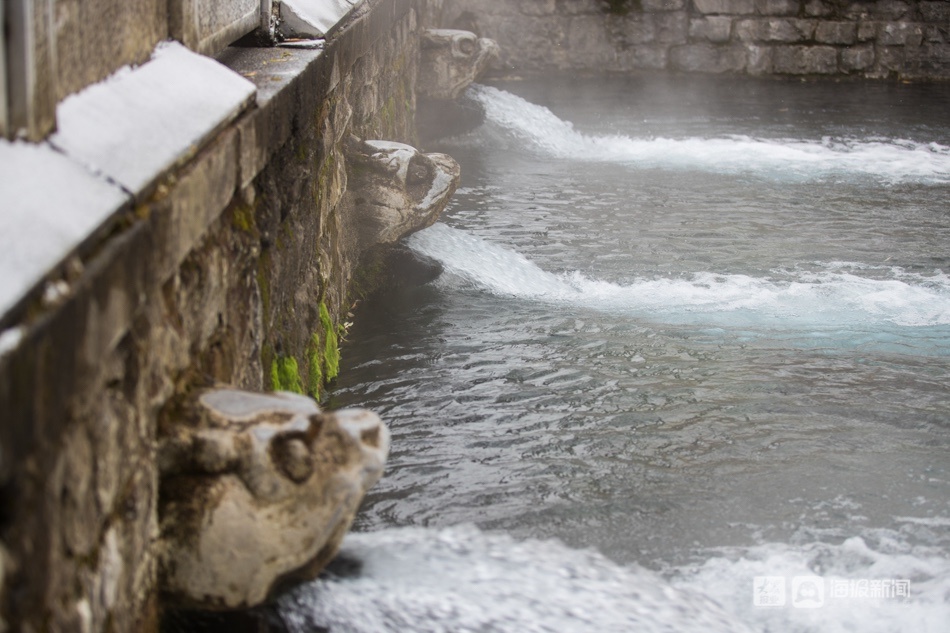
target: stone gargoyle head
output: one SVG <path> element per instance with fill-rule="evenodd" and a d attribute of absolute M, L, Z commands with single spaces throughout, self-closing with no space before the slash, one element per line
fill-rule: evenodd
<path fill-rule="evenodd" d="M 417 82 L 417 91 L 421 96 L 436 99 L 456 99 L 486 68 L 492 60 L 499 56 L 499 48 L 494 41 L 486 38 L 478 38 L 475 34 L 468 31 L 449 29 L 428 29 L 423 32 L 421 44 L 421 60 Z"/>
<path fill-rule="evenodd" d="M 181 606 L 217 609 L 247 607 L 262 603 L 281 581 L 313 578 L 335 554 L 367 489 L 380 478 L 389 447 L 389 433 L 379 418 L 369 411 L 355 409 L 324 413 L 311 398 L 284 392 L 266 394 L 219 388 L 196 393 L 177 413 L 189 418 L 171 426 L 160 441 L 162 557 L 163 591 Z"/>
<path fill-rule="evenodd" d="M 431 153 L 425 154 L 408 145 L 389 141 L 350 139 L 346 146 L 345 155 L 348 167 L 347 192 L 345 200 L 347 220 L 350 232 L 357 237 L 356 242 L 367 247 L 376 244 L 390 244 L 411 233 L 427 227 L 435 222 L 458 185 L 460 170 L 458 163 L 447 154 Z"/>

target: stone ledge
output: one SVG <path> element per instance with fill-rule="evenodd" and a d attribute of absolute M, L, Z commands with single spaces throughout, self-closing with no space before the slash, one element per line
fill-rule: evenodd
<path fill-rule="evenodd" d="M 82 257 L 80 245 L 93 250 L 95 241 L 110 231 L 121 212 L 148 198 L 159 182 L 198 153 L 214 137 L 250 105 L 256 86 L 214 61 L 196 54 L 173 42 L 158 46 L 151 61 L 135 69 L 124 69 L 112 77 L 64 100 L 58 107 L 59 130 L 42 144 L 0 142 L 0 160 L 5 176 L 0 184 L 0 205 L 5 211 L 0 221 L 4 235 L 16 238 L 0 254 L 0 261 L 8 273 L 0 284 L 0 328 L 9 327 L 20 315 L 27 302 L 38 297 L 43 279 L 57 276 L 54 269 L 76 254 Z M 62 281 L 54 281 L 45 288 L 47 305 L 55 304 L 68 289 Z"/>
<path fill-rule="evenodd" d="M 0 266 L 5 271 L 0 280 L 0 329 L 10 325 L 11 313 L 22 309 L 24 303 L 41 291 L 38 287 L 49 272 L 63 263 L 107 224 L 110 219 L 129 206 L 130 196 L 119 187 L 103 178 L 92 174 L 47 144 L 12 143 L 0 139 L 0 170 L 3 174 L 0 184 L 0 235 L 6 236 L 6 245 L 0 252 Z M 55 302 L 57 289 L 52 287 L 48 301 Z"/>
<path fill-rule="evenodd" d="M 279 28 L 282 34 L 287 37 L 314 38 L 321 38 L 331 31 L 334 26 L 343 21 L 346 17 L 362 0 L 283 0 L 280 4 L 280 14 L 281 18 Z"/>
<path fill-rule="evenodd" d="M 320 48 L 239 48 L 231 47 L 217 58 L 224 64 L 253 83 L 257 89 L 257 108 L 246 115 L 237 124 L 240 141 L 240 189 L 247 187 L 267 163 L 274 151 L 288 141 L 301 113 L 301 100 L 315 104 L 318 92 L 325 92 L 325 83 L 322 79 L 323 64 L 321 60 L 323 53 Z"/>
<path fill-rule="evenodd" d="M 176 42 L 158 46 L 151 61 L 134 70 L 119 72 L 111 78 L 63 101 L 56 110 L 60 129 L 50 137 L 50 142 L 68 156 L 117 183 L 140 200 L 164 174 L 187 160 L 216 133 L 246 109 L 255 93 L 255 86 L 215 61 L 192 52 Z"/>

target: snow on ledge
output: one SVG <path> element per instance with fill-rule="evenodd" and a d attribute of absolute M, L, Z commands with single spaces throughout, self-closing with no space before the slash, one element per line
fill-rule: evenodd
<path fill-rule="evenodd" d="M 57 107 L 58 130 L 43 144 L 0 141 L 0 318 L 6 315 L 53 270 L 67 259 L 83 242 L 147 187 L 195 154 L 220 129 L 239 115 L 254 100 L 256 86 L 216 61 L 192 52 L 176 42 L 160 43 L 150 61 L 134 69 L 126 67 L 105 80 L 63 100 Z"/>
<path fill-rule="evenodd" d="M 190 157 L 222 126 L 235 118 L 251 102 L 256 90 L 253 84 L 216 61 L 193 52 L 176 42 L 166 42 L 157 47 L 150 61 L 134 69 L 125 68 L 107 79 L 65 99 L 57 108 L 58 131 L 49 138 L 50 143 L 78 162 L 118 183 L 133 195 L 141 192 L 166 172 Z"/>
<path fill-rule="evenodd" d="M 56 266 L 78 247 L 82 242 L 128 202 L 128 195 L 115 185 L 95 176 L 48 145 L 0 140 L 0 274 L 0 318 L 8 312 Z"/>
<path fill-rule="evenodd" d="M 281 24 L 279 28 L 285 37 L 313 38 L 323 38 L 329 30 L 343 19 L 361 0 L 282 0 L 280 7 Z"/>

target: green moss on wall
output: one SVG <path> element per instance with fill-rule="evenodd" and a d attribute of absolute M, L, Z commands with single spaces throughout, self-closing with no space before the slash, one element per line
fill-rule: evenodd
<path fill-rule="evenodd" d="M 239 231 L 253 235 L 257 235 L 257 230 L 255 216 L 255 210 L 253 206 L 245 205 L 238 205 L 234 210 L 232 214 L 232 226 Z"/>
<path fill-rule="evenodd" d="M 276 391 L 281 389 L 281 384 L 278 360 L 275 356 L 271 362 L 269 376 L 269 386 L 271 391 Z"/>
<path fill-rule="evenodd" d="M 318 333 L 314 333 L 311 337 L 307 350 L 308 368 L 309 372 L 308 377 L 308 393 L 315 399 L 319 400 L 323 384 L 323 358 L 321 352 L 321 339 Z"/>
<path fill-rule="evenodd" d="M 272 362 L 270 372 L 272 387 L 273 391 L 288 391 L 296 393 L 303 394 L 304 390 L 299 372 L 298 364 L 295 358 L 291 357 L 278 356 Z"/>
<path fill-rule="evenodd" d="M 320 313 L 320 319 L 324 332 L 323 369 L 323 376 L 326 381 L 330 381 L 337 377 L 339 373 L 340 354 L 339 349 L 338 334 L 330 316 L 328 308 L 325 302 L 321 302 L 319 307 Z"/>

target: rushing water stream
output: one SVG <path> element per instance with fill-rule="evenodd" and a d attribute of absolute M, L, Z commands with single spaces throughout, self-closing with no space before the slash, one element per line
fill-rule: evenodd
<path fill-rule="evenodd" d="M 407 240 L 413 250 L 441 261 L 446 272 L 430 285 L 393 291 L 358 311 L 332 405 L 375 408 L 393 429 L 393 449 L 387 473 L 368 498 L 343 553 L 360 562 L 358 573 L 322 579 L 283 599 L 282 611 L 295 630 L 370 631 L 644 631 L 950 631 L 950 101 L 950 86 L 659 78 L 591 79 L 474 86 L 467 94 L 487 111 L 482 127 L 438 145 L 462 163 L 463 185 L 441 222 Z"/>

